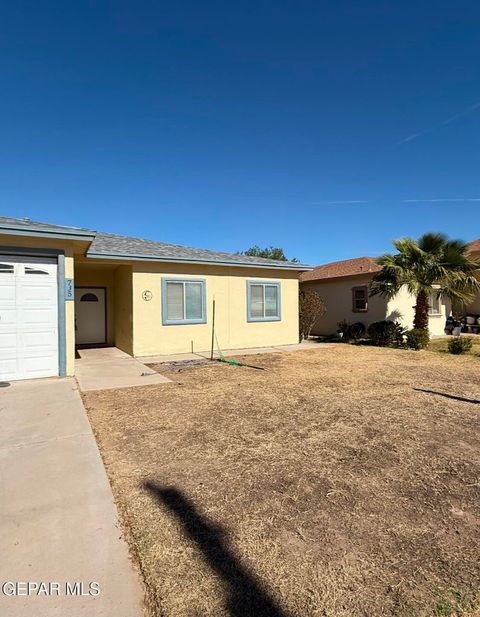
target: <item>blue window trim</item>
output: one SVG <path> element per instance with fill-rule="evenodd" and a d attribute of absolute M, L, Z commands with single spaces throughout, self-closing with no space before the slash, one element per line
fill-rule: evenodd
<path fill-rule="evenodd" d="M 277 281 L 259 280 L 248 280 L 246 284 L 247 284 L 247 322 L 260 322 L 281 321 L 281 283 Z M 273 286 L 277 287 L 278 293 L 278 316 L 255 317 L 251 317 L 250 311 L 251 307 L 251 285 L 266 285 Z"/>
<path fill-rule="evenodd" d="M 206 304 L 206 279 L 200 278 L 162 278 L 162 325 L 179 325 L 202 324 L 207 323 Z M 201 283 L 202 287 L 202 319 L 193 319 L 171 320 L 167 319 L 167 283 Z"/>

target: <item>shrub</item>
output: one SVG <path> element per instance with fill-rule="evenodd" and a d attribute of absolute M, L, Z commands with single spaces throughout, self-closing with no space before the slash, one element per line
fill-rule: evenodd
<path fill-rule="evenodd" d="M 300 339 L 308 339 L 314 326 L 316 321 L 325 314 L 326 308 L 319 294 L 311 290 L 306 290 L 299 293 L 299 317 Z"/>
<path fill-rule="evenodd" d="M 387 347 L 399 346 L 403 344 L 403 338 L 406 330 L 397 322 L 389 320 L 385 320 L 383 321 L 374 322 L 369 325 L 367 332 L 373 343 L 378 346 Z"/>
<path fill-rule="evenodd" d="M 473 341 L 471 337 L 466 337 L 456 336 L 449 340 L 448 345 L 448 351 L 452 354 L 456 355 L 465 353 L 470 351 L 472 348 Z"/>
<path fill-rule="evenodd" d="M 425 348 L 429 345 L 430 338 L 428 330 L 417 328 L 408 331 L 406 335 L 407 337 L 407 346 L 412 349 L 416 350 L 420 350 Z"/>

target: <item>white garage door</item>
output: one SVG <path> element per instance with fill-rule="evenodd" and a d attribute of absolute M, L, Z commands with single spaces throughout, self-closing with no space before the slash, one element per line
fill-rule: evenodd
<path fill-rule="evenodd" d="M 6 381 L 58 375 L 58 326 L 57 265 L 55 259 L 27 258 L 4 256 L 0 255 L 0 381 Z"/>

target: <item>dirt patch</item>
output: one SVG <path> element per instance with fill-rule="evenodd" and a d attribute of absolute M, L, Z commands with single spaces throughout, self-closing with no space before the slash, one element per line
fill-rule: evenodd
<path fill-rule="evenodd" d="M 480 587 L 480 396 L 479 365 L 470 359 L 429 353 L 338 345 L 327 349 L 254 356 L 262 371 L 211 362 L 180 372 L 160 364 L 154 368 L 174 380 L 174 384 L 89 393 L 83 396 L 130 538 L 151 592 L 150 613 L 167 617 L 207 616 L 304 617 L 474 615 Z"/>

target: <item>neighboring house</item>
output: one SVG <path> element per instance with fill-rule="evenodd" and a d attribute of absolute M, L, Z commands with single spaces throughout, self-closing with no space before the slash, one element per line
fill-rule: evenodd
<path fill-rule="evenodd" d="M 215 298 L 215 332 L 221 349 L 230 349 L 298 343 L 298 274 L 310 268 L 301 264 L 191 248 L 82 229 L 0 217 L 0 381 L 74 374 L 75 346 L 113 345 L 136 357 L 209 350 L 212 338 L 212 306 Z"/>
<path fill-rule="evenodd" d="M 477 317 L 477 319 L 480 318 L 480 294 L 478 294 L 472 303 L 469 304 L 466 308 L 466 315 L 472 315 Z M 471 242 L 468 246 L 469 246 L 470 253 L 473 258 L 480 261 L 480 239 Z M 480 279 L 480 271 L 478 277 Z"/>
<path fill-rule="evenodd" d="M 369 287 L 374 275 L 380 268 L 373 257 L 361 257 L 322 265 L 302 274 L 300 278 L 300 289 L 311 289 L 319 293 L 327 308 L 325 315 L 318 320 L 313 329 L 312 335 L 328 335 L 336 332 L 338 322 L 345 320 L 350 323 L 361 322 L 367 327 L 370 323 L 382 320 L 396 320 L 409 328 L 413 327 L 415 298 L 404 289 L 393 299 L 389 301 L 380 295 L 369 297 Z M 450 312 L 450 302 L 433 294 L 430 300 L 429 327 L 430 333 L 434 335 L 443 334 L 446 318 Z"/>

